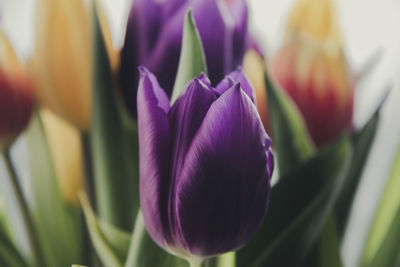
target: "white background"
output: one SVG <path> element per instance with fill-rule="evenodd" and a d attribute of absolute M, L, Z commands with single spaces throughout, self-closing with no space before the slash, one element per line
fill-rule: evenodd
<path fill-rule="evenodd" d="M 400 89 L 400 0 L 336 0 L 343 33 L 345 38 L 345 48 L 354 71 L 360 70 L 369 57 L 376 51 L 381 50 L 383 54 L 381 59 L 371 75 L 360 83 L 356 89 L 355 106 L 355 127 L 361 127 L 370 116 L 381 99 L 385 88 L 390 85 L 392 89 L 383 109 L 377 137 L 363 175 L 361 185 L 358 191 L 349 226 L 342 251 L 346 267 L 355 267 L 363 247 L 368 230 L 387 178 L 395 155 L 400 144 Z M 256 34 L 269 54 L 273 54 L 279 46 L 284 24 L 294 0 L 249 0 L 250 16 L 252 29 Z M 21 59 L 28 59 L 33 47 L 34 30 L 33 23 L 33 14 L 34 0 L 0 0 L 0 8 L 1 26 L 9 37 Z M 129 10 L 130 0 L 101 0 L 109 19 L 115 44 L 120 47 L 123 39 L 126 19 Z M 14 157 L 20 162 L 27 162 L 22 143 L 14 152 Z M 21 170 L 22 174 L 30 173 L 26 166 L 22 163 Z M 0 164 L 0 176 L 4 175 L 4 167 Z"/>

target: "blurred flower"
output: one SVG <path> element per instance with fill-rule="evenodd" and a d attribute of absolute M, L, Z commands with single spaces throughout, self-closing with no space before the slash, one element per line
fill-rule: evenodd
<path fill-rule="evenodd" d="M 79 131 L 74 127 L 48 109 L 41 109 L 41 117 L 49 146 L 61 194 L 64 200 L 68 203 L 74 205 L 79 205 L 78 194 L 80 190 L 83 190 L 83 162 L 81 141 Z"/>
<path fill-rule="evenodd" d="M 190 82 L 186 90 L 171 107 L 167 96 L 153 74 L 141 67 L 137 101 L 138 111 L 140 173 L 140 195 L 141 207 L 148 232 L 157 244 L 168 251 L 186 258 L 191 257 L 204 258 L 240 248 L 255 234 L 261 224 L 267 209 L 270 189 L 270 179 L 273 169 L 273 156 L 270 149 L 271 141 L 263 127 L 255 106 L 252 102 L 253 90 L 240 69 L 231 73 L 214 88 L 204 74 Z"/>
<path fill-rule="evenodd" d="M 124 98 L 131 112 L 136 115 L 136 96 L 138 80 L 137 66 L 141 65 L 145 66 L 157 76 L 161 85 L 170 96 L 174 83 L 180 55 L 184 17 L 188 9 L 191 8 L 204 48 L 209 75 L 211 80 L 214 84 L 221 80 L 226 74 L 241 65 L 245 50 L 250 41 L 248 34 L 247 6 L 245 0 L 195 0 L 191 1 L 185 0 L 160 1 L 155 0 L 138 0 L 133 2 L 128 22 L 124 46 L 121 53 L 121 60 L 120 77 Z"/>
<path fill-rule="evenodd" d="M 35 79 L 39 101 L 60 116 L 81 129 L 87 129 L 91 116 L 92 67 L 93 61 L 91 30 L 92 21 L 91 17 L 92 13 L 91 1 L 75 0 L 38 0 L 36 11 L 36 27 L 35 50 L 32 62 L 32 72 Z M 109 30 L 102 11 L 98 8 L 101 25 L 112 65 L 116 69 L 117 59 L 116 54 L 113 50 Z"/>
<path fill-rule="evenodd" d="M 283 45 L 275 57 L 273 63 L 273 71 L 277 80 L 293 99 L 302 113 L 311 136 L 317 146 L 321 147 L 336 138 L 342 132 L 351 129 L 353 113 L 353 91 L 355 80 L 350 70 L 344 54 L 340 32 L 334 5 L 330 0 L 299 0 L 292 11 L 287 27 L 286 36 Z"/>
<path fill-rule="evenodd" d="M 32 85 L 26 74 L 20 65 L 11 45 L 1 31 L 0 34 L 0 150 L 5 149 L 28 124 L 33 109 L 34 93 Z"/>

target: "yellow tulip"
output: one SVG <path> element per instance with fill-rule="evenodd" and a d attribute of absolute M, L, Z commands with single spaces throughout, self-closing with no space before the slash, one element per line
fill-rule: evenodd
<path fill-rule="evenodd" d="M 295 5 L 289 19 L 283 44 L 277 53 L 272 63 L 273 73 L 280 84 L 288 93 L 297 105 L 304 118 L 311 136 L 317 146 L 320 147 L 330 142 L 344 131 L 351 130 L 353 113 L 354 78 L 349 68 L 343 49 L 338 20 L 334 4 L 331 0 L 299 0 Z"/>
<path fill-rule="evenodd" d="M 74 205 L 79 205 L 78 195 L 79 191 L 83 190 L 83 166 L 82 149 L 79 131 L 74 127 L 48 109 L 43 108 L 40 113 L 42 119 L 43 125 L 49 146 L 51 155 L 61 194 L 64 200 L 68 203 Z"/>
<path fill-rule="evenodd" d="M 76 0 L 38 0 L 36 10 L 36 26 L 35 49 L 31 66 L 37 89 L 37 97 L 41 103 L 72 124 L 83 130 L 88 128 L 91 116 L 91 103 L 93 56 L 92 49 L 93 45 L 92 34 L 92 1 Z M 101 27 L 109 54 L 112 67 L 116 68 L 118 56 L 113 49 L 109 30 L 102 10 L 98 7 Z"/>

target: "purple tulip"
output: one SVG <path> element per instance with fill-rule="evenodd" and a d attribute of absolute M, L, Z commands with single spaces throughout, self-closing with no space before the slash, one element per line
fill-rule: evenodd
<path fill-rule="evenodd" d="M 239 65 L 241 65 L 245 50 L 249 41 L 248 34 L 248 22 L 247 6 L 244 0 L 170 0 L 166 1 L 150 0 L 134 0 L 128 21 L 124 47 L 121 54 L 120 79 L 124 98 L 132 114 L 136 114 L 136 99 L 138 80 L 137 66 L 143 65 L 157 76 L 161 85 L 170 96 L 173 86 L 178 66 L 181 46 L 184 17 L 189 7 L 192 9 L 192 13 L 199 31 L 205 53 L 207 65 L 211 80 L 214 84 L 221 80 L 226 74 L 233 70 Z"/>
<path fill-rule="evenodd" d="M 240 248 L 255 234 L 261 224 L 267 210 L 270 188 L 270 180 L 273 170 L 273 156 L 270 149 L 271 140 L 265 131 L 253 101 L 253 91 L 247 79 L 240 69 L 231 73 L 214 88 L 204 74 L 191 81 L 182 95 L 171 106 L 167 95 L 158 82 L 156 77 L 145 68 L 140 66 L 140 78 L 137 97 L 138 113 L 140 169 L 140 197 L 141 207 L 147 229 L 150 235 L 157 244 L 169 252 L 182 256 L 193 255 L 198 258 L 204 258 Z"/>

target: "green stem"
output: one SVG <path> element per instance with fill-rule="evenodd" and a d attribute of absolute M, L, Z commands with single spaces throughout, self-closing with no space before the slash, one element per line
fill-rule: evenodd
<path fill-rule="evenodd" d="M 90 204 L 92 208 L 96 211 L 95 191 L 93 167 L 93 159 L 91 149 L 90 137 L 88 132 L 81 132 L 80 135 L 82 150 L 83 157 L 84 175 L 84 188 Z M 90 241 L 90 236 L 85 221 L 85 217 L 81 217 L 83 221 L 82 226 L 83 252 L 82 250 L 83 263 L 89 266 L 95 265 L 97 257 L 94 251 L 93 245 Z"/>
<path fill-rule="evenodd" d="M 34 254 L 35 259 L 38 266 L 45 266 L 45 263 L 42 251 L 41 250 L 39 239 L 31 216 L 29 211 L 28 206 L 21 187 L 14 167 L 11 161 L 9 149 L 4 149 L 1 154 L 4 160 L 12 188 L 13 192 L 16 196 L 18 208 L 19 208 L 22 216 L 24 225 L 27 233 L 31 248 Z"/>
<path fill-rule="evenodd" d="M 90 138 L 89 133 L 83 132 L 81 132 L 81 142 L 83 154 L 84 176 L 84 180 L 85 190 L 88 196 L 89 200 L 89 201 L 94 210 L 96 211 L 95 193 L 94 186 L 93 160 L 92 156 Z"/>
<path fill-rule="evenodd" d="M 191 258 L 189 259 L 188 260 L 188 261 L 190 265 L 190 267 L 200 267 L 202 266 L 202 262 L 203 262 L 201 259 L 197 258 Z"/>

